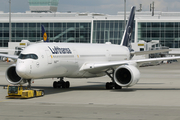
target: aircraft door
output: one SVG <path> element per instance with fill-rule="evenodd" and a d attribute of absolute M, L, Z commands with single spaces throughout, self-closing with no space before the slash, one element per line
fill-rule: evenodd
<path fill-rule="evenodd" d="M 48 50 L 46 50 L 47 60 L 48 64 L 52 64 L 52 56 Z"/>
<path fill-rule="evenodd" d="M 76 50 L 74 49 L 73 48 L 73 52 L 75 60 L 74 62 L 78 65 L 78 60 L 76 59 L 79 59 L 79 56 Z"/>

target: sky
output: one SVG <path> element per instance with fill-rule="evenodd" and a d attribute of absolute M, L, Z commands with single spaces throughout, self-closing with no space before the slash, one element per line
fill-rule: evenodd
<path fill-rule="evenodd" d="M 117 14 L 118 11 L 123 11 L 124 9 L 124 0 L 59 0 L 58 10 L 56 11 L 61 12 L 65 12 L 69 11 L 76 12 L 82 12 L 99 13 L 103 13 L 113 15 Z M 159 11 L 168 12 L 166 11 L 173 12 L 180 12 L 180 0 L 151 0 L 153 1 L 147 0 L 126 0 L 126 7 L 127 11 L 130 11 L 131 6 L 136 6 L 138 10 L 139 6 L 139 4 L 142 4 L 142 7 L 143 11 L 149 11 L 149 9 L 150 3 L 155 2 L 155 11 Z M 30 11 L 29 7 L 28 0 L 11 0 L 11 12 L 15 13 L 18 12 L 23 12 Z M 9 10 L 9 0 L 0 0 L 0 11 L 8 12 Z"/>

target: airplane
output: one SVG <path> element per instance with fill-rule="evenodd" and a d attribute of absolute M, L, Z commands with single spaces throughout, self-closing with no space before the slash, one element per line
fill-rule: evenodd
<path fill-rule="evenodd" d="M 130 15 L 123 36 L 122 40 L 120 45 L 108 44 L 71 43 L 49 43 L 51 42 L 43 43 L 39 43 L 28 46 L 23 50 L 19 56 L 7 55 L 6 56 L 17 59 L 17 63 L 8 67 L 5 74 L 6 80 L 11 84 L 21 84 L 28 83 L 29 88 L 31 85 L 31 81 L 35 79 L 52 78 L 58 78 L 60 81 L 54 81 L 53 86 L 55 88 L 70 88 L 70 81 L 64 81 L 64 78 L 90 78 L 99 77 L 107 75 L 109 76 L 111 80 L 105 84 L 106 89 L 122 89 L 122 87 L 130 87 L 134 85 L 139 81 L 140 77 L 140 72 L 138 68 L 141 64 L 149 62 L 158 61 L 177 59 L 180 59 L 180 57 L 172 57 L 158 58 L 148 59 L 132 60 L 132 57 L 136 54 L 140 55 L 141 54 L 149 54 L 155 51 L 144 51 L 136 52 L 132 50 L 131 45 L 131 36 L 133 29 L 133 25 L 135 14 L 135 5 L 131 9 Z M 2 53 L 0 56 L 4 56 Z"/>

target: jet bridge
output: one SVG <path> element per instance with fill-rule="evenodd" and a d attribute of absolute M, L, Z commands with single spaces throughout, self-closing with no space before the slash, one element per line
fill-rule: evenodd
<path fill-rule="evenodd" d="M 146 42 L 142 40 L 141 40 L 137 43 L 132 43 L 132 47 L 134 50 L 135 51 L 147 51 L 156 50 L 165 49 L 169 49 L 169 47 L 163 46 L 159 43 L 159 40 L 154 40 L 150 42 Z M 169 51 L 161 53 L 148 54 L 146 55 L 134 56 L 133 60 L 134 59 L 141 59 L 145 58 L 143 59 L 147 58 L 145 59 L 150 58 L 154 58 L 165 57 L 169 55 Z"/>

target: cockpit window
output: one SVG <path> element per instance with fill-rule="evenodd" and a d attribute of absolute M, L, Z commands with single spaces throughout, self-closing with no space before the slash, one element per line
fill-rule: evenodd
<path fill-rule="evenodd" d="M 35 54 L 20 54 L 19 57 L 19 59 L 38 59 L 38 56 Z"/>

